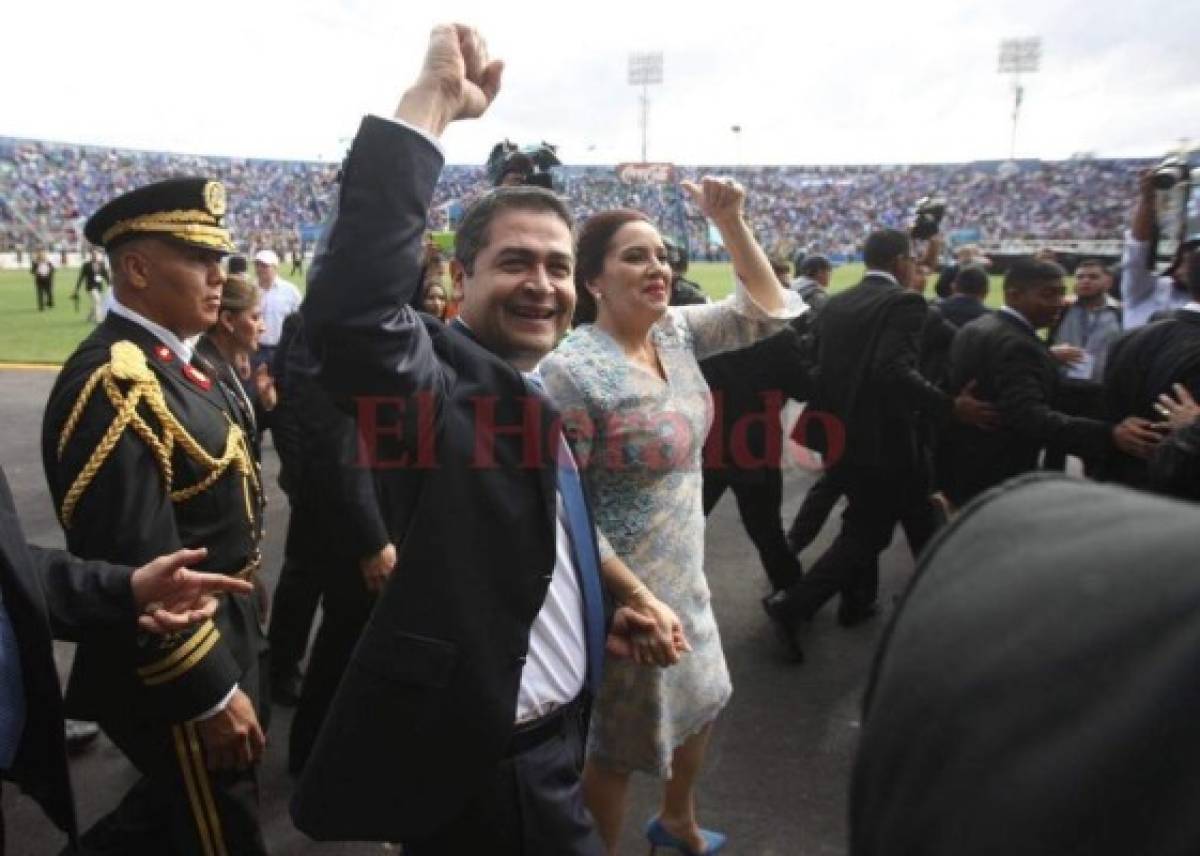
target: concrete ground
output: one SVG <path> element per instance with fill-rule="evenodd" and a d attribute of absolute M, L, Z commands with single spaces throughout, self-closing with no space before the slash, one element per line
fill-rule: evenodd
<path fill-rule="evenodd" d="M 730 835 L 726 853 L 766 856 L 835 856 L 846 852 L 847 784 L 858 731 L 859 700 L 874 649 L 894 600 L 908 579 L 913 565 L 903 538 L 897 537 L 882 560 L 881 618 L 849 631 L 837 626 L 829 607 L 819 616 L 807 641 L 808 661 L 800 667 L 784 662 L 758 602 L 768 586 L 754 549 L 742 529 L 732 497 L 726 495 L 710 517 L 706 539 L 706 565 L 735 691 L 730 705 L 718 721 L 698 795 L 700 822 Z M 64 543 L 44 484 L 39 447 L 41 413 L 55 374 L 47 371 L 0 370 L 0 455 L 30 542 L 57 547 Z M 292 826 L 286 808 L 292 785 L 285 768 L 285 748 L 292 710 L 276 707 L 261 778 L 264 826 L 273 853 L 291 855 L 383 853 L 382 844 L 321 844 L 310 841 Z M 84 829 L 114 805 L 136 774 L 103 736 L 73 761 L 72 775 Z M 57 854 L 65 839 L 32 802 L 8 785 L 2 793 L 10 853 L 18 856 Z M 273 588 L 280 566 L 288 505 L 275 483 L 277 460 L 268 440 L 265 456 L 270 496 L 264 576 Z M 621 852 L 634 853 L 646 847 L 641 828 L 657 807 L 658 783 L 635 776 Z M 814 476 L 792 468 L 785 474 L 784 520 L 793 516 Z M 804 559 L 810 564 L 837 532 L 836 514 Z M 71 646 L 59 643 L 56 654 L 64 677 L 70 662 Z"/>

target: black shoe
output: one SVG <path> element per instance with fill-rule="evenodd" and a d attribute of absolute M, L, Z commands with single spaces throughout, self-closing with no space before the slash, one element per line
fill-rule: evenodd
<path fill-rule="evenodd" d="M 297 667 L 292 667 L 289 671 L 271 674 L 271 694 L 272 702 L 287 707 L 294 707 L 299 703 L 303 681 L 303 675 Z"/>
<path fill-rule="evenodd" d="M 68 750 L 73 752 L 81 750 L 96 739 L 100 730 L 97 724 L 93 722 L 69 719 L 64 719 L 64 737 Z"/>
<path fill-rule="evenodd" d="M 790 661 L 798 664 L 804 662 L 804 652 L 797 638 L 797 634 L 799 621 L 790 608 L 788 590 L 778 590 L 762 599 L 762 605 Z"/>
<path fill-rule="evenodd" d="M 837 614 L 837 621 L 842 627 L 849 628 L 854 627 L 869 620 L 878 614 L 878 605 L 875 601 L 865 604 L 854 603 L 843 597 L 840 602 Z"/>

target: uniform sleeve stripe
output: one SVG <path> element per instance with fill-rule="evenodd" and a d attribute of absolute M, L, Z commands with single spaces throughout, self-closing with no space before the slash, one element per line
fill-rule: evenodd
<path fill-rule="evenodd" d="M 210 633 L 217 632 L 214 623 L 209 619 L 182 645 L 174 650 L 164 658 L 154 663 L 141 667 L 137 670 L 140 677 L 147 679 L 162 671 L 169 669 L 192 653 L 196 648 L 202 644 Z"/>
<path fill-rule="evenodd" d="M 143 683 L 148 686 L 155 686 L 175 679 L 187 672 L 209 653 L 220 638 L 219 632 L 214 628 L 212 632 L 208 634 L 202 644 L 184 660 L 165 672 L 160 672 L 151 677 L 143 678 Z"/>

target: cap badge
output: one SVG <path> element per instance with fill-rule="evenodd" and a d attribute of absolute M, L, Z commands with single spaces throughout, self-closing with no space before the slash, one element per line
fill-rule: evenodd
<path fill-rule="evenodd" d="M 209 213 L 215 217 L 222 217 L 226 212 L 226 194 L 224 186 L 220 181 L 208 181 L 204 188 L 204 198 L 206 207 Z"/>

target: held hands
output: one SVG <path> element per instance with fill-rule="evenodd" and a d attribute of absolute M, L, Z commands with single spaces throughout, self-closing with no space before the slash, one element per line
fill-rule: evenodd
<path fill-rule="evenodd" d="M 960 422 L 985 430 L 995 430 L 999 424 L 999 411 L 992 405 L 974 396 L 977 391 L 977 381 L 971 380 L 954 400 L 953 412 L 956 419 Z"/>
<path fill-rule="evenodd" d="M 374 594 L 380 593 L 395 568 L 397 557 L 396 547 L 389 542 L 377 553 L 360 560 L 360 567 L 367 590 Z"/>
<path fill-rule="evenodd" d="M 626 656 L 641 664 L 665 667 L 677 663 L 681 655 L 692 650 L 684 634 L 681 621 L 671 608 L 651 594 L 644 585 L 638 587 L 628 599 L 626 606 L 641 620 L 631 622 L 631 631 L 628 638 L 630 651 Z"/>
<path fill-rule="evenodd" d="M 214 595 L 221 593 L 250 593 L 253 587 L 250 582 L 222 574 L 201 573 L 189 570 L 187 566 L 196 564 L 204 559 L 208 551 L 202 549 L 181 549 L 171 554 L 159 557 L 134 571 L 131 577 L 131 587 L 134 601 L 143 614 L 137 619 L 141 630 L 161 634 L 176 632 L 212 617 L 216 613 L 217 601 Z"/>
<path fill-rule="evenodd" d="M 699 184 L 688 181 L 680 182 L 691 200 L 709 220 L 718 226 L 739 220 L 743 214 L 746 192 L 743 186 L 730 177 L 704 176 Z"/>
<path fill-rule="evenodd" d="M 260 759 L 266 746 L 266 739 L 249 698 L 243 691 L 237 689 L 225 709 L 214 715 L 197 723 L 196 727 L 204 746 L 207 765 L 210 770 L 236 770 L 248 767 Z"/>
<path fill-rule="evenodd" d="M 485 41 L 474 28 L 459 24 L 444 24 L 433 27 L 422 68 L 415 82 L 404 95 L 395 113 L 396 117 L 439 136 L 450 122 L 461 119 L 477 118 L 485 112 L 495 98 L 500 88 L 503 62 L 489 58 Z"/>

